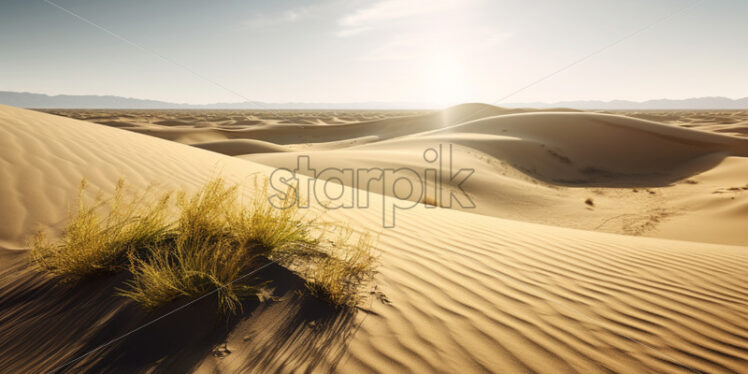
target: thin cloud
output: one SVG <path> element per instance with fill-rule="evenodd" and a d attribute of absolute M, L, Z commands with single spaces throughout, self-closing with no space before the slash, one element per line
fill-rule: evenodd
<path fill-rule="evenodd" d="M 338 31 L 336 35 L 339 37 L 343 38 L 353 36 L 367 31 L 372 29 L 372 27 L 368 26 L 364 26 L 360 27 L 350 28 L 345 28 Z"/>
<path fill-rule="evenodd" d="M 422 58 L 432 55 L 434 51 L 448 49 L 451 54 L 466 56 L 471 56 L 489 53 L 513 35 L 507 32 L 501 32 L 485 27 L 472 27 L 456 32 L 414 32 L 397 35 L 369 52 L 359 59 L 363 61 L 401 61 Z"/>
<path fill-rule="evenodd" d="M 248 28 L 257 29 L 265 28 L 282 24 L 293 23 L 306 18 L 310 16 L 311 13 L 308 7 L 299 7 L 301 8 L 290 9 L 273 14 L 256 14 L 243 22 L 242 25 Z"/>
<path fill-rule="evenodd" d="M 355 35 L 374 28 L 376 25 L 386 21 L 408 17 L 413 17 L 426 14 L 442 12 L 462 7 L 473 1 L 471 0 L 412 0 L 408 1 L 392 0 L 382 0 L 364 8 L 359 9 L 350 14 L 344 16 L 338 21 L 342 29 L 336 34 L 341 37 L 345 37 Z"/>

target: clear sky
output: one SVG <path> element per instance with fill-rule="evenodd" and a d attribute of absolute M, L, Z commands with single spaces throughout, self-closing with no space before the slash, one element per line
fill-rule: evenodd
<path fill-rule="evenodd" d="M 126 1 L 116 0 L 49 0 L 144 48 L 133 46 L 41 0 L 0 0 L 0 90 L 63 94 L 107 94 L 188 103 L 235 102 L 247 99 L 271 102 L 359 102 L 366 101 L 452 103 L 479 101 L 490 103 L 604 47 L 611 47 L 510 98 L 508 102 L 627 99 L 632 100 L 709 96 L 748 97 L 748 0 L 707 0 L 662 22 L 657 21 L 691 4 L 693 0 L 383 0 L 275 1 L 203 0 Z M 638 31 L 636 35 L 611 46 L 616 41 Z"/>

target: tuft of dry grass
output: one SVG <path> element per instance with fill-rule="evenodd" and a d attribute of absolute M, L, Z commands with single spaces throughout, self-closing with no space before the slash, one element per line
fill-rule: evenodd
<path fill-rule="evenodd" d="M 297 198 L 296 189 L 290 188 L 286 191 L 284 198 L 277 203 L 281 206 L 275 206 L 268 201 L 268 184 L 266 180 L 260 187 L 255 180 L 255 195 L 248 208 L 233 210 L 229 216 L 229 225 L 235 239 L 241 246 L 257 246 L 267 249 L 265 255 L 269 255 L 271 252 L 281 250 L 289 246 L 313 245 L 317 241 L 311 234 L 312 230 L 316 223 L 316 219 L 303 214 L 298 207 L 304 204 L 295 203 Z"/>
<path fill-rule="evenodd" d="M 124 183 L 120 182 L 105 214 L 97 207 L 83 203 L 83 183 L 77 208 L 58 243 L 51 243 L 40 233 L 32 243 L 32 258 L 41 270 L 64 279 L 78 279 L 98 273 L 127 270 L 133 277 L 119 293 L 151 308 L 158 307 L 181 297 L 194 298 L 216 290 L 220 310 L 228 315 L 241 310 L 241 300 L 257 294 L 263 282 L 245 277 L 271 259 L 287 266 L 305 279 L 308 288 L 312 294 L 340 307 L 354 307 L 360 300 L 362 286 L 374 275 L 375 259 L 372 253 L 372 241 L 368 235 L 356 235 L 352 230 L 334 222 L 321 223 L 315 218 L 310 219 L 299 211 L 294 189 L 287 191 L 281 208 L 273 206 L 266 197 L 268 185 L 266 180 L 248 206 L 239 202 L 238 185 L 228 186 L 222 179 L 215 179 L 193 194 L 179 193 L 176 199 L 176 220 L 171 223 L 167 222 L 167 214 L 170 210 L 171 193 L 158 199 L 155 204 L 143 195 L 130 199 L 124 198 Z"/>
<path fill-rule="evenodd" d="M 216 179 L 206 184 L 201 190 L 191 196 L 181 192 L 177 198 L 179 216 L 175 228 L 171 231 L 170 239 L 148 248 L 144 256 L 131 255 L 129 271 L 133 274 L 133 280 L 128 283 L 129 289 L 121 290 L 120 294 L 133 299 L 148 307 L 158 307 L 180 297 L 195 298 L 217 289 L 219 309 L 228 314 L 241 310 L 240 300 L 256 294 L 259 288 L 240 281 L 243 272 L 251 268 L 258 260 L 261 249 L 256 246 L 240 245 L 230 221 L 238 209 L 237 200 L 238 186 L 227 186 L 223 180 Z"/>
<path fill-rule="evenodd" d="M 356 233 L 351 229 L 337 227 L 341 231 L 334 240 L 330 240 L 324 245 L 318 245 L 310 251 L 301 252 L 302 256 L 307 256 L 306 268 L 300 272 L 306 280 L 306 286 L 314 296 L 326 300 L 332 304 L 341 307 L 355 307 L 361 300 L 362 285 L 374 275 L 374 265 L 376 260 L 372 253 L 373 241 L 370 235 Z"/>
<path fill-rule="evenodd" d="M 300 212 L 299 208 L 303 203 L 294 199 L 299 198 L 294 188 L 289 188 L 284 195 L 285 199 L 278 202 L 280 208 L 269 203 L 266 197 L 268 185 L 266 181 L 259 189 L 250 205 L 250 209 L 240 211 L 233 221 L 235 224 L 233 232 L 238 233 L 240 243 L 253 243 L 267 249 L 266 256 L 284 265 L 305 279 L 306 286 L 311 294 L 338 307 L 353 307 L 361 301 L 362 287 L 373 277 L 376 261 L 373 255 L 373 241 L 370 235 L 357 233 L 350 228 L 338 222 L 323 221 L 318 217 L 310 217 Z"/>
<path fill-rule="evenodd" d="M 173 246 L 152 247 L 146 258 L 130 257 L 130 271 L 133 275 L 133 280 L 128 283 L 128 289 L 120 290 L 120 295 L 128 297 L 148 307 L 156 308 L 182 296 L 192 300 L 208 292 L 216 290 L 219 310 L 227 314 L 234 314 L 241 310 L 241 300 L 256 295 L 260 286 L 241 281 L 243 273 L 259 260 L 251 251 L 237 246 L 225 239 L 215 239 L 205 238 L 201 241 L 194 238 L 190 240 L 183 236 L 178 238 Z"/>
<path fill-rule="evenodd" d="M 171 195 L 166 194 L 156 200 L 150 199 L 144 194 L 134 194 L 125 189 L 124 181 L 118 181 L 113 198 L 104 204 L 99 197 L 92 204 L 85 200 L 86 180 L 81 180 L 75 212 L 69 212 L 69 223 L 63 231 L 59 242 L 53 243 L 48 240 L 45 231 L 39 231 L 31 241 L 31 259 L 41 270 L 67 280 L 76 280 L 102 273 L 121 270 L 126 263 L 130 251 L 156 244 L 165 239 L 169 229 L 166 219 L 167 208 Z M 108 214 L 101 213 L 108 210 Z"/>

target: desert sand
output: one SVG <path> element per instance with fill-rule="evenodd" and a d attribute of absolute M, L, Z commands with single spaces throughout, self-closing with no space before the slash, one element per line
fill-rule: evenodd
<path fill-rule="evenodd" d="M 452 146 L 453 169 L 468 168 L 476 171 L 461 186 L 476 204 L 468 208 L 452 203 L 452 208 L 490 216 L 595 231 L 729 244 L 748 245 L 744 222 L 739 218 L 748 206 L 748 158 L 748 111 L 712 111 L 670 112 L 666 111 L 589 113 L 566 109 L 541 110 L 501 108 L 482 104 L 465 104 L 438 112 L 396 111 L 342 112 L 262 111 L 151 111 L 57 110 L 53 113 L 146 134 L 279 168 L 296 169 L 299 156 L 309 155 L 311 167 L 319 171 L 328 168 L 408 168 L 418 172 L 421 179 L 425 168 L 434 167 L 422 157 L 425 149 Z M 451 190 L 458 188 L 445 177 L 440 181 Z M 383 192 L 381 184 L 372 183 L 371 190 Z M 589 198 L 594 205 L 584 204 Z"/>
<path fill-rule="evenodd" d="M 748 370 L 748 114 L 744 112 L 686 112 L 591 113 L 568 110 L 507 109 L 478 104 L 468 104 L 434 112 L 54 111 L 50 114 L 0 105 L 0 211 L 0 372 L 47 372 L 96 350 L 61 369 L 67 372 L 302 372 L 587 373 L 608 372 L 739 373 Z M 117 276 L 75 288 L 60 286 L 29 268 L 26 239 L 40 226 L 58 232 L 85 176 L 93 190 L 110 191 L 120 177 L 139 187 L 194 189 L 218 174 L 243 185 L 244 196 L 255 194 L 249 180 L 254 175 L 268 175 L 276 167 L 295 168 L 298 155 L 308 155 L 314 168 L 427 167 L 424 149 L 452 145 L 453 166 L 475 170 L 462 186 L 476 207 L 433 208 L 422 204 L 397 212 L 397 227 L 382 229 L 382 195 L 371 194 L 369 208 L 330 210 L 325 214 L 379 235 L 376 247 L 381 262 L 367 301 L 356 313 L 332 314 L 310 300 L 293 297 L 300 283 L 287 273 L 274 290 L 279 299 L 256 302 L 236 321 L 213 320 L 210 302 L 195 304 L 131 334 L 121 336 L 169 311 L 149 311 L 110 292 L 123 281 Z M 442 178 L 446 190 L 459 189 Z"/>

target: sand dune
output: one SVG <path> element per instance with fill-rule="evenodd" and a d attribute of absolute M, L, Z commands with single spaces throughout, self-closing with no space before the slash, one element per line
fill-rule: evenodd
<path fill-rule="evenodd" d="M 150 111 L 126 113 L 119 111 L 54 111 L 64 115 L 106 123 L 114 119 L 131 123 L 126 129 L 188 144 L 278 167 L 295 169 L 299 155 L 308 155 L 315 170 L 330 168 L 409 168 L 424 178 L 423 169 L 435 166 L 423 160 L 423 152 L 429 148 L 453 145 L 453 167 L 474 169 L 475 173 L 461 186 L 476 204 L 465 210 L 480 214 L 559 226 L 616 233 L 745 245 L 748 239 L 734 217 L 745 203 L 746 194 L 736 192 L 725 194 L 715 192 L 745 185 L 739 171 L 729 179 L 697 183 L 695 175 L 724 165 L 746 163 L 746 140 L 738 136 L 744 131 L 745 111 L 701 111 L 683 112 L 661 111 L 603 113 L 599 114 L 557 109 L 542 110 L 500 108 L 482 104 L 465 104 L 437 112 L 312 112 Z M 167 127 L 154 124 L 164 120 L 192 121 L 193 126 Z M 440 178 L 448 193 L 459 188 L 448 178 Z M 375 183 L 372 188 L 386 194 L 403 190 L 402 184 L 390 192 Z M 685 221 L 693 222 L 686 231 L 669 228 Z M 716 235 L 710 222 L 726 222 Z M 447 195 L 441 205 L 462 209 L 460 204 L 449 204 Z M 252 125 L 237 125 L 243 121 L 252 121 Z M 411 200 L 424 199 L 414 195 Z"/>
<path fill-rule="evenodd" d="M 295 169 L 299 156 L 309 156 L 313 169 L 340 168 L 410 168 L 424 178 L 424 169 L 435 166 L 422 158 L 424 150 L 452 144 L 453 169 L 466 168 L 476 172 L 461 186 L 475 202 L 475 206 L 464 210 L 488 215 L 561 226 L 628 234 L 680 238 L 673 230 L 659 230 L 659 222 L 682 216 L 708 221 L 721 213 L 707 212 L 715 199 L 715 190 L 748 184 L 748 177 L 735 166 L 724 180 L 710 179 L 709 183 L 697 184 L 691 177 L 711 169 L 720 170 L 726 162 L 748 170 L 748 140 L 615 115 L 588 113 L 559 113 L 555 112 L 500 115 L 392 139 L 334 150 L 305 149 L 282 154 L 255 154 L 241 157 L 271 166 Z M 691 225 L 688 238 L 704 241 L 746 245 L 748 240 L 733 215 L 747 202 L 745 194 L 731 194 L 730 201 L 718 203 L 734 208 L 724 210 L 724 220 L 737 223 L 723 226 L 722 235 L 713 235 L 713 225 Z M 445 174 L 440 181 L 452 190 L 459 188 Z M 407 196 L 407 186 L 401 186 L 400 196 Z M 583 204 L 586 199 L 594 200 L 594 207 Z M 374 190 L 387 191 L 375 183 Z"/>
<path fill-rule="evenodd" d="M 281 146 L 271 143 L 258 140 L 246 139 L 237 139 L 233 140 L 218 141 L 192 144 L 191 145 L 197 148 L 208 150 L 230 156 L 243 155 L 257 153 L 264 153 L 283 152 L 289 150 Z"/>
<path fill-rule="evenodd" d="M 748 112 L 739 110 L 719 111 L 699 110 L 701 111 L 667 111 L 659 110 L 657 111 L 633 112 L 620 112 L 628 116 L 645 119 L 686 127 L 715 132 L 720 132 L 732 135 L 744 137 L 747 135 L 745 126 L 748 121 Z"/>
<path fill-rule="evenodd" d="M 356 315 L 320 314 L 315 302 L 294 297 L 298 282 L 288 273 L 274 291 L 283 299 L 248 305 L 246 317 L 230 323 L 209 319 L 210 303 L 195 305 L 97 351 L 66 368 L 70 372 L 328 372 L 584 372 L 745 372 L 748 355 L 748 256 L 747 247 L 637 237 L 571 229 L 422 206 L 398 212 L 396 228 L 381 229 L 382 197 L 373 193 L 370 208 L 328 211 L 331 218 L 346 220 L 363 229 L 381 233 L 377 247 L 382 261 L 369 302 Z M 601 221 L 614 212 L 642 210 L 646 206 L 682 207 L 683 212 L 657 225 L 663 236 L 746 244 L 739 224 L 746 221 L 746 142 L 741 139 L 617 116 L 576 113 L 528 113 L 452 120 L 450 111 L 342 125 L 329 124 L 299 129 L 299 137 L 288 134 L 289 124 L 267 125 L 252 131 L 252 139 L 286 146 L 299 153 L 300 141 L 334 144 L 313 144 L 306 147 L 320 165 L 422 165 L 423 146 L 453 143 L 458 164 L 476 167 L 476 178 L 470 188 L 480 206 L 504 195 L 504 204 L 494 204 L 495 215 L 560 216 L 549 220 Z M 58 231 L 81 178 L 88 178 L 93 190 L 110 191 L 120 176 L 136 186 L 195 188 L 218 173 L 243 184 L 246 196 L 253 195 L 249 175 L 272 172 L 271 167 L 139 133 L 0 105 L 0 160 L 4 173 L 0 183 L 0 340 L 0 372 L 35 372 L 51 370 L 165 312 L 149 312 L 109 292 L 123 280 L 113 277 L 78 288 L 60 288 L 27 268 L 25 237 L 41 225 Z M 271 165 L 292 162 L 293 152 L 246 156 Z M 648 177 L 659 186 L 687 177 L 692 181 L 659 188 L 642 187 Z M 363 137 L 368 140 L 352 146 L 344 140 Z M 594 207 L 584 203 L 584 196 L 594 196 Z M 217 133 L 249 135 L 250 130 Z M 584 173 L 590 167 L 604 172 Z"/>
<path fill-rule="evenodd" d="M 357 115 L 358 120 L 341 120 L 336 112 L 322 112 L 315 116 L 308 117 L 286 112 L 265 112 L 253 114 L 243 118 L 252 118 L 251 123 L 247 123 L 228 112 L 220 116 L 216 113 L 206 112 L 201 116 L 189 111 L 185 112 L 155 111 L 145 112 L 141 118 L 127 120 L 130 124 L 129 130 L 189 144 L 194 143 L 196 139 L 234 139 L 245 138 L 285 145 L 292 144 L 324 143 L 346 141 L 358 138 L 369 138 L 372 142 L 415 133 L 437 129 L 478 118 L 491 116 L 534 111 L 529 109 L 513 109 L 501 108 L 483 104 L 464 104 L 442 111 L 429 113 L 400 111 L 380 112 L 384 114 L 365 116 Z M 94 115 L 84 111 L 54 110 L 50 112 L 82 119 L 108 124 L 116 118 L 117 127 L 121 127 L 122 113 L 116 111 L 109 113 L 109 117 L 99 111 Z M 167 118 L 159 120 L 159 116 Z M 354 113 L 346 113 L 350 116 Z"/>

